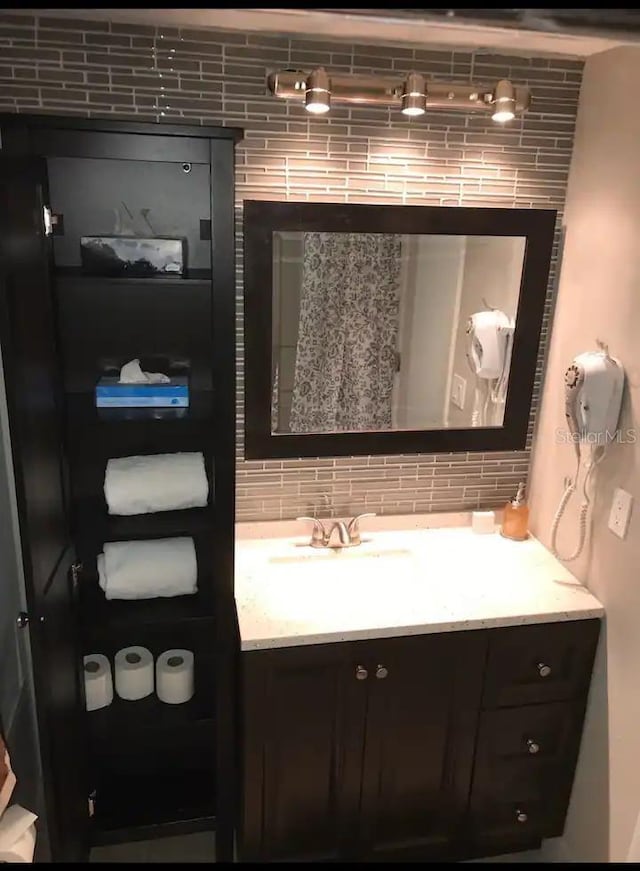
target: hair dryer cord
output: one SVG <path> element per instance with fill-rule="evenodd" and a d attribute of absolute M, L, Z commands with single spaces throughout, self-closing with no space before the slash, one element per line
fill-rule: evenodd
<path fill-rule="evenodd" d="M 592 447 L 591 461 L 588 465 L 583 484 L 583 501 L 580 507 L 578 522 L 578 542 L 573 552 L 566 556 L 559 553 L 557 547 L 557 535 L 560 523 L 568 503 L 575 491 L 580 469 L 581 457 L 579 447 L 576 447 L 577 461 L 575 478 L 569 482 L 562 497 L 554 518 L 551 530 L 551 550 L 556 557 L 566 562 L 570 562 L 576 559 L 581 554 L 585 544 L 588 527 L 588 515 L 590 504 L 590 500 L 588 492 L 588 485 L 590 477 L 598 463 L 603 459 L 606 450 L 603 446 L 600 455 L 596 457 L 597 447 Z"/>

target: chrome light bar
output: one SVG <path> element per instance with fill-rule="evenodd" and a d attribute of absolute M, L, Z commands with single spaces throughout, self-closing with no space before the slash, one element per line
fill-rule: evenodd
<path fill-rule="evenodd" d="M 331 104 L 370 105 L 395 107 L 402 110 L 408 77 L 385 77 L 329 73 L 328 78 Z M 426 80 L 426 110 L 447 110 L 481 112 L 494 115 L 497 85 L 505 82 L 488 85 L 471 85 Z M 304 105 L 308 87 L 308 79 L 317 71 L 293 70 L 286 69 L 270 73 L 267 81 L 270 92 L 278 98 L 295 100 Z M 526 111 L 530 104 L 530 90 L 523 86 L 511 86 L 515 97 L 515 114 Z"/>

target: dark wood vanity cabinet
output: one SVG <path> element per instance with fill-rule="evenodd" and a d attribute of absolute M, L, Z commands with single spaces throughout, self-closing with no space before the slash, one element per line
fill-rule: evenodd
<path fill-rule="evenodd" d="M 524 626 L 488 631 L 488 652 L 468 819 L 468 834 L 477 850 L 519 848 L 521 844 L 559 835 L 563 830 L 579 748 L 585 708 L 600 624 L 599 620 L 578 621 Z"/>
<path fill-rule="evenodd" d="M 434 846 L 449 843 L 466 802 L 473 752 L 472 740 L 479 704 L 484 653 L 482 633 L 466 633 L 336 644 L 250 653 L 243 655 L 245 740 L 244 859 L 317 858 L 380 854 L 417 846 Z"/>
<path fill-rule="evenodd" d="M 243 706 L 243 796 L 239 848 L 241 860 L 398 860 L 459 858 L 525 848 L 562 831 L 579 745 L 587 692 L 600 621 L 584 621 L 251 651 L 242 654 Z M 525 694 L 526 705 L 509 701 L 515 689 Z"/>

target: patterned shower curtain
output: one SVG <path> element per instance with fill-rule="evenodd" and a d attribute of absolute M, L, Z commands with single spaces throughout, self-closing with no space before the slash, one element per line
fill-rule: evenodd
<path fill-rule="evenodd" d="M 363 431 L 389 429 L 392 422 L 392 392 L 395 368 L 399 312 L 401 235 L 321 233 L 305 233 L 300 314 L 290 425 L 291 432 Z"/>

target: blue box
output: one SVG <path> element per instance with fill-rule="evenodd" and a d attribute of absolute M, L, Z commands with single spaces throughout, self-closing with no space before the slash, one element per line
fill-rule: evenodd
<path fill-rule="evenodd" d="M 188 378 L 184 376 L 177 376 L 172 378 L 170 383 L 145 384 L 121 384 L 117 377 L 104 376 L 98 382 L 95 389 L 95 395 L 96 407 L 101 408 L 185 408 L 189 406 L 189 395 Z"/>

